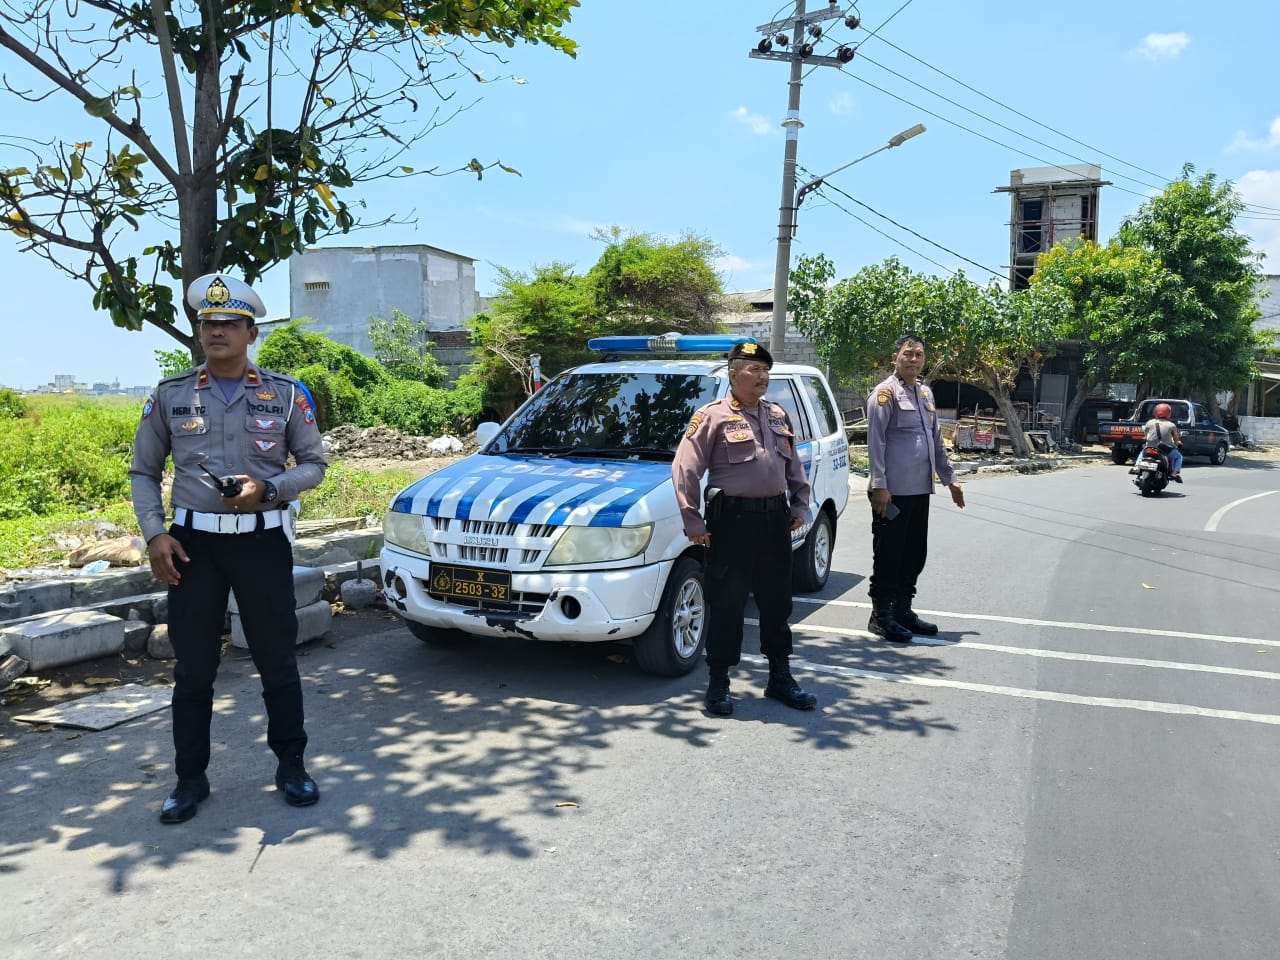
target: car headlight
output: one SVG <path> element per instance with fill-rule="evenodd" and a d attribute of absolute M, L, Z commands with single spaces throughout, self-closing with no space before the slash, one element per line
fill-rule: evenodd
<path fill-rule="evenodd" d="M 430 544 L 427 536 L 424 517 L 390 510 L 385 516 L 383 526 L 385 542 L 424 555 L 430 555 Z"/>
<path fill-rule="evenodd" d="M 632 527 L 615 528 L 595 527 L 571 527 L 566 530 L 546 561 L 546 566 L 594 563 L 620 560 L 632 557 L 644 551 L 650 540 L 653 529 L 653 523 Z"/>

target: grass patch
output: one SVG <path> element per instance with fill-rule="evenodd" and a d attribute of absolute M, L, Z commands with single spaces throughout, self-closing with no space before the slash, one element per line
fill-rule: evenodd
<path fill-rule="evenodd" d="M 310 520 L 328 519 L 374 515 L 380 522 L 395 494 L 420 477 L 419 473 L 404 468 L 393 468 L 377 472 L 369 472 L 349 469 L 340 462 L 332 465 L 327 469 L 324 481 L 318 487 L 301 495 L 301 519 Z"/>

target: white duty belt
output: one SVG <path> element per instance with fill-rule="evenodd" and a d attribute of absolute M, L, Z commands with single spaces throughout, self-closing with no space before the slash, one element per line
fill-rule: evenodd
<path fill-rule="evenodd" d="M 222 534 L 242 534 L 278 528 L 283 524 L 283 511 L 277 509 L 261 512 L 231 513 L 198 512 L 179 507 L 174 509 L 174 520 L 175 524 L 199 531 Z"/>

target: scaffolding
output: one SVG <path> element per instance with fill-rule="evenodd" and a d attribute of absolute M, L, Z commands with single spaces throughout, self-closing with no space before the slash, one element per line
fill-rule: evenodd
<path fill-rule="evenodd" d="M 1101 179 L 1101 166 L 1092 164 L 1011 170 L 1009 185 L 996 187 L 994 192 L 1009 192 L 1011 200 L 1009 274 L 1010 290 L 1026 289 L 1035 269 L 1038 257 L 1063 241 L 1077 239 L 1097 240 L 1099 188 L 1110 183 Z"/>

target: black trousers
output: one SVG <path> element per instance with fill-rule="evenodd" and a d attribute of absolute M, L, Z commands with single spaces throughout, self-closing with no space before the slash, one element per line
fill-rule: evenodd
<path fill-rule="evenodd" d="M 221 638 L 230 590 L 234 590 L 249 650 L 260 676 L 268 722 L 267 741 L 280 760 L 300 759 L 306 746 L 302 694 L 295 651 L 297 631 L 291 545 L 281 528 L 242 534 L 220 534 L 197 531 L 174 525 L 169 532 L 182 544 L 191 562 L 178 565 L 182 581 L 168 591 L 170 637 L 176 657 L 172 710 L 176 773 L 179 778 L 197 777 L 206 770 L 210 757 L 210 731 L 214 686 L 221 655 Z"/>
<path fill-rule="evenodd" d="M 765 512 L 747 511 L 729 501 L 718 516 L 706 524 L 711 537 L 706 580 L 710 627 L 706 651 L 708 664 L 713 670 L 739 664 L 743 638 L 744 612 L 748 594 L 753 594 L 760 614 L 760 648 L 765 657 L 789 657 L 792 651 L 792 635 L 787 621 L 792 611 L 792 559 L 789 509 L 785 505 Z"/>
<path fill-rule="evenodd" d="M 873 600 L 892 600 L 896 598 L 914 596 L 918 579 L 925 565 L 927 555 L 928 523 L 931 494 L 893 496 L 892 503 L 900 511 L 892 521 L 872 515 L 873 568 L 869 584 L 869 594 Z"/>

